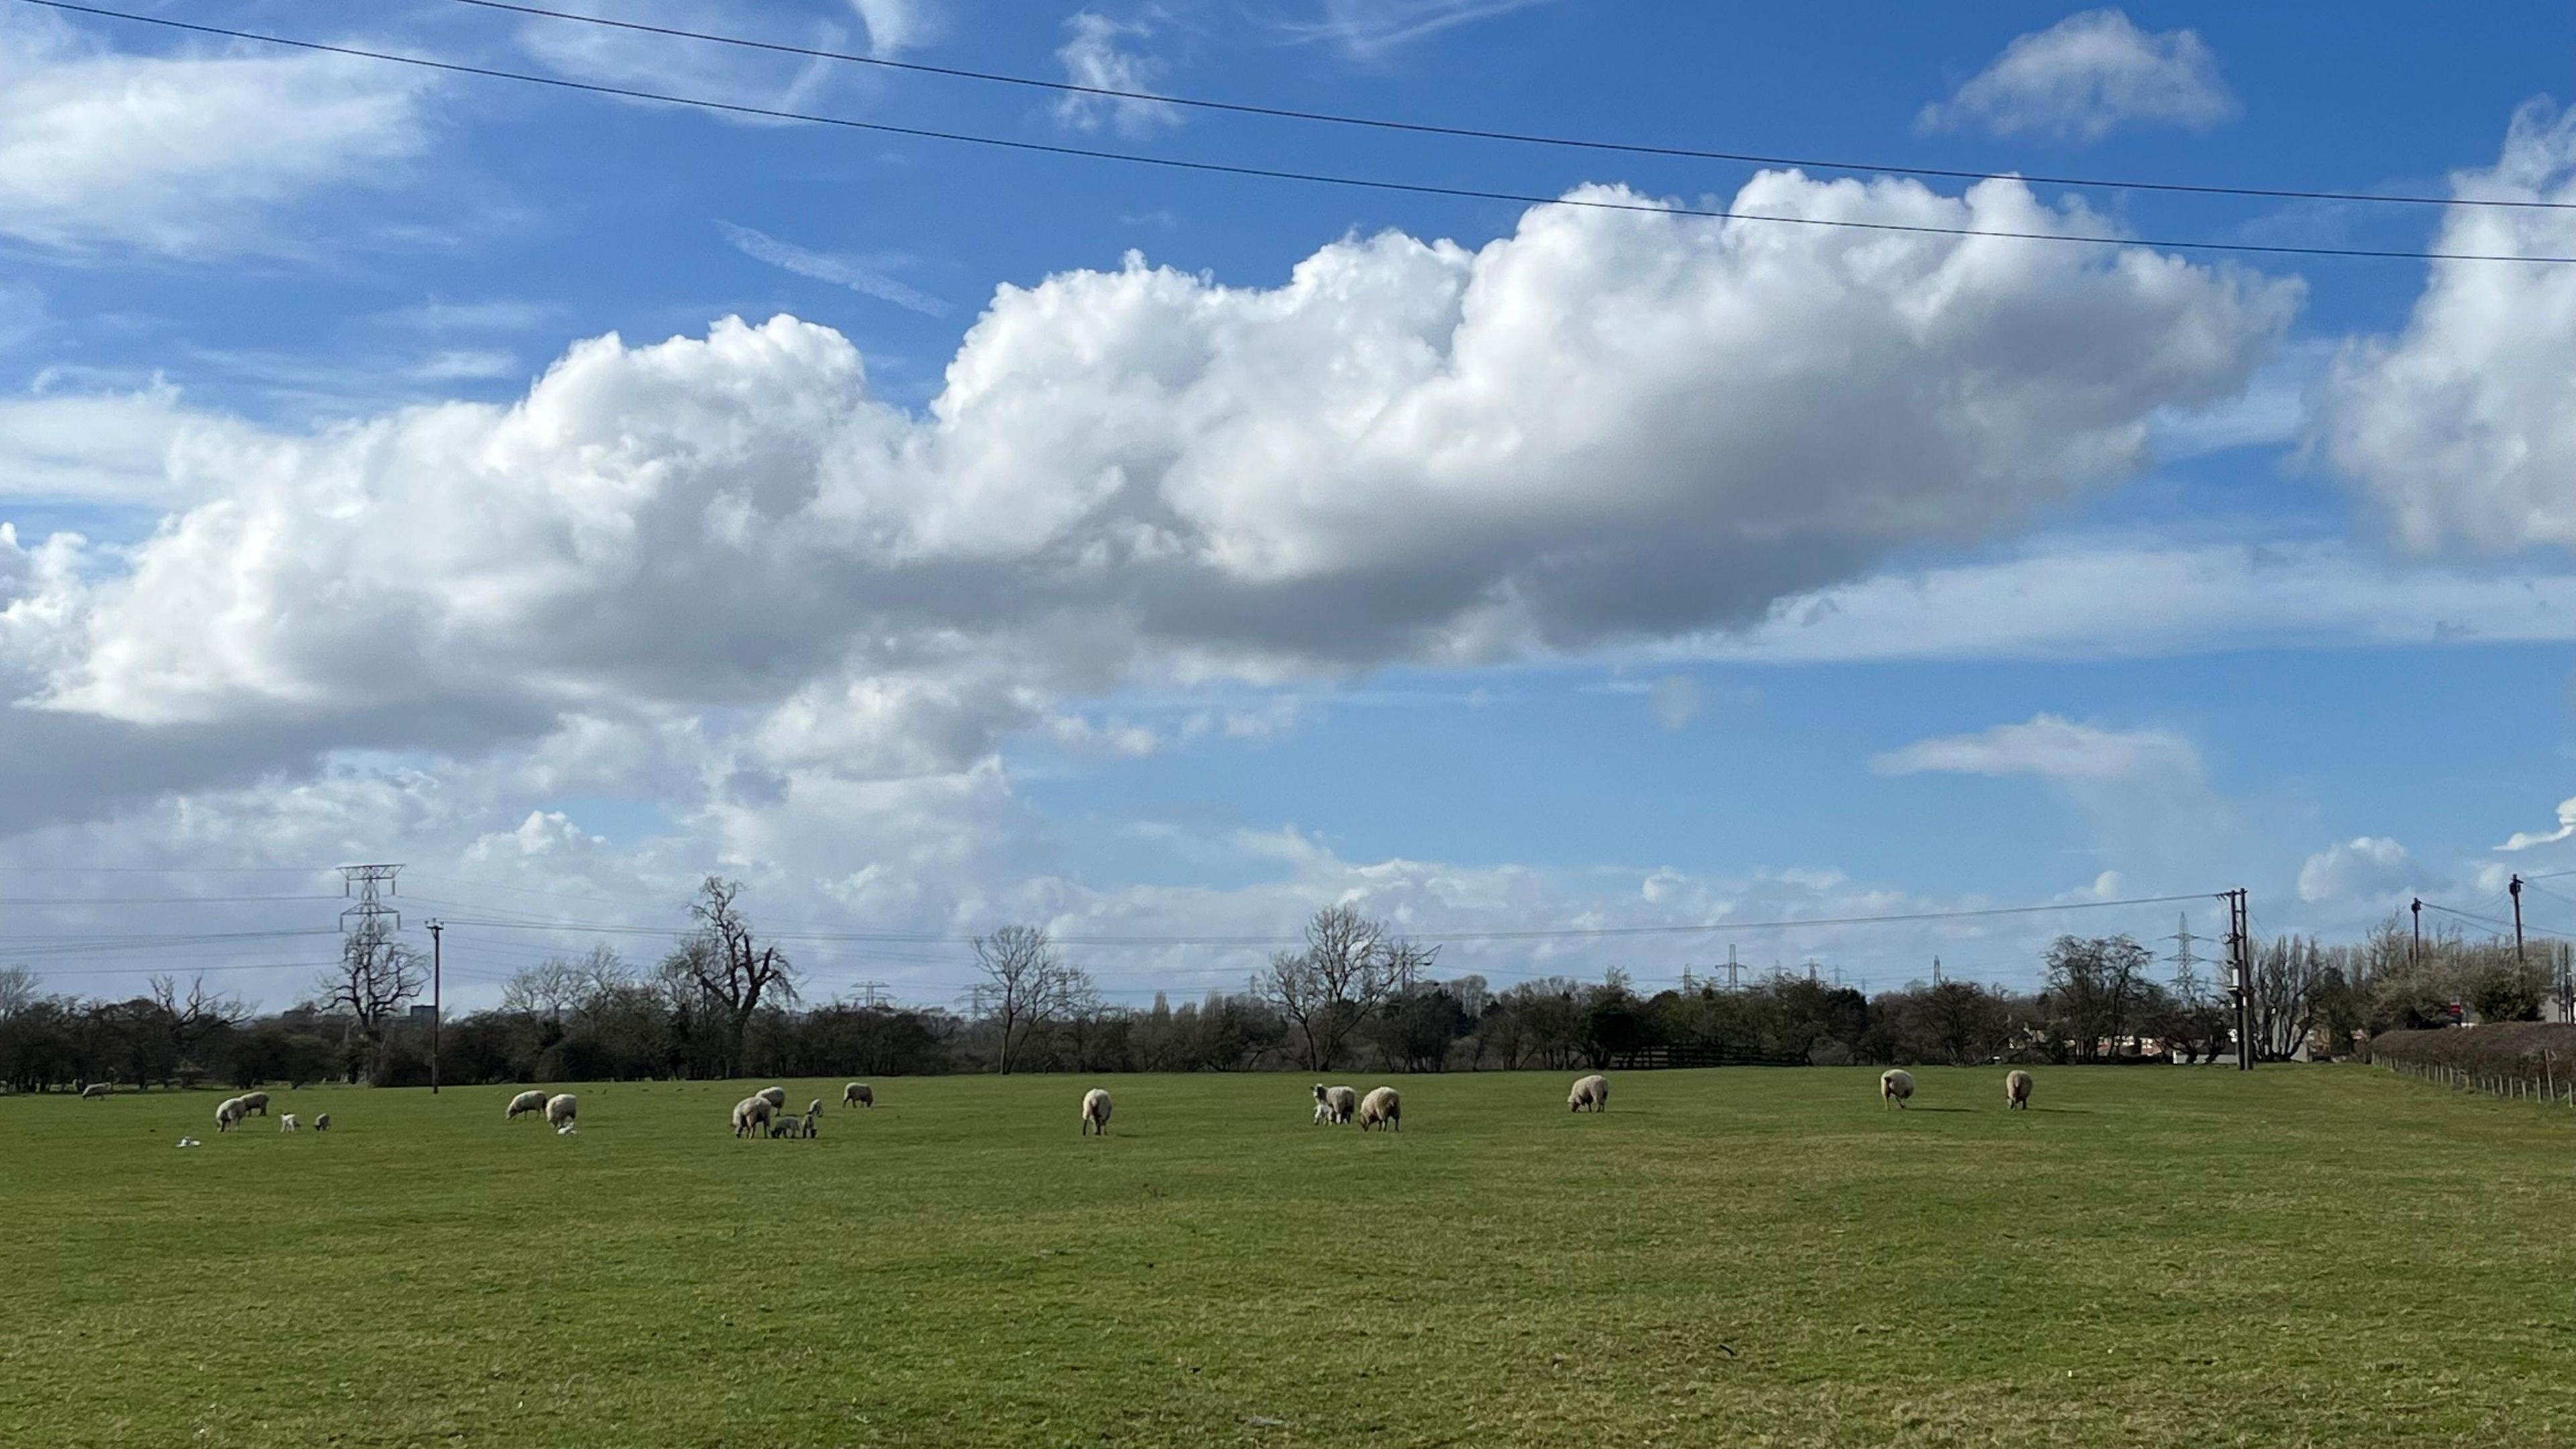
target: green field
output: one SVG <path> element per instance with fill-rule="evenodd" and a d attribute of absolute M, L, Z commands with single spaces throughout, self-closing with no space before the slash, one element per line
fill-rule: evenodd
<path fill-rule="evenodd" d="M 211 1132 L 215 1093 L 1 1098 L 0 1442 L 14 1446 L 1184 1444 L 2576 1444 L 2576 1112 L 2460 1096 L 2365 1068 L 2276 1067 L 2246 1077 L 2222 1070 L 2040 1070 L 2036 1112 L 2004 1112 L 1998 1070 L 1924 1070 L 1914 1111 L 1882 1110 L 1869 1071 L 1747 1069 L 1617 1075 L 1609 1115 L 1569 1116 L 1560 1073 L 1405 1077 L 1401 1136 L 1310 1126 L 1306 1079 L 1272 1075 L 1116 1078 L 1112 1136 L 1080 1138 L 1076 1078 L 886 1080 L 873 1113 L 832 1107 L 820 1141 L 734 1141 L 725 1119 L 743 1084 L 584 1085 L 578 1135 L 501 1119 L 509 1089 L 278 1092 L 278 1110 L 334 1114 L 331 1136 Z M 796 1106 L 839 1083 L 787 1083 Z"/>

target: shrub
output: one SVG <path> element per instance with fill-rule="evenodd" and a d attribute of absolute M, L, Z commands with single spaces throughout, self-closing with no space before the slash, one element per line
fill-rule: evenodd
<path fill-rule="evenodd" d="M 2466 1027 L 2387 1031 L 2374 1036 L 2367 1045 L 2370 1061 L 2451 1068 L 2484 1077 L 2498 1077 L 2563 1084 L 2576 1074 L 2576 1025 L 2512 1022 Z"/>

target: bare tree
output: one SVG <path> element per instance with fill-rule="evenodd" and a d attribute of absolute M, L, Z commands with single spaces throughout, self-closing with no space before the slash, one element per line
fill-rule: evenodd
<path fill-rule="evenodd" d="M 2315 1021 L 2315 994 L 2325 960 L 2314 942 L 2282 937 L 2254 950 L 2251 978 L 2255 1046 L 2260 1053 L 2274 1059 L 2291 1059 L 2307 1041 Z"/>
<path fill-rule="evenodd" d="M 34 972 L 24 967 L 0 968 L 0 1018 L 13 1016 L 25 1009 L 37 999 L 39 979 Z"/>
<path fill-rule="evenodd" d="M 715 1016 L 721 1052 L 717 1074 L 731 1077 L 741 1068 L 746 1030 L 763 1000 L 792 1003 L 799 997 L 796 970 L 777 946 L 758 943 L 753 928 L 738 906 L 742 884 L 711 875 L 705 879 L 689 911 L 700 926 L 662 964 L 666 982 L 682 983 Z"/>
<path fill-rule="evenodd" d="M 1047 1025 L 1098 1003 L 1089 974 L 1062 961 L 1043 929 L 1016 925 L 1003 927 L 972 942 L 977 968 L 986 980 L 975 991 L 977 1012 L 990 1017 L 999 1029 L 996 1069 L 1005 1075 L 1019 1062 L 1030 1039 Z"/>
<path fill-rule="evenodd" d="M 560 1021 L 564 1013 L 578 1005 L 587 996 L 587 984 L 580 966 L 564 958 L 555 957 L 515 972 L 504 985 L 500 1003 L 502 1010 Z"/>
<path fill-rule="evenodd" d="M 384 925 L 375 922 L 346 937 L 339 967 L 324 971 L 317 980 L 320 1006 L 346 1011 L 352 1020 L 350 1030 L 372 1065 L 380 1064 L 387 1026 L 428 985 L 427 961 L 421 952 L 396 940 Z"/>
<path fill-rule="evenodd" d="M 163 975 L 151 978 L 150 991 L 175 1056 L 182 1061 L 192 1061 L 199 1046 L 219 1031 L 240 1027 L 254 1015 L 248 1005 L 233 995 L 209 991 L 201 975 L 194 977 L 183 997 L 175 976 Z"/>
<path fill-rule="evenodd" d="M 1388 998 L 1416 980 L 1430 965 L 1437 951 L 1386 937 L 1383 927 L 1346 905 L 1320 909 L 1307 925 L 1305 950 L 1275 955 L 1267 971 L 1253 979 L 1252 988 L 1281 1012 L 1300 1041 L 1305 1067 L 1322 1072 L 1337 1064 L 1349 1035 L 1383 1007 Z"/>

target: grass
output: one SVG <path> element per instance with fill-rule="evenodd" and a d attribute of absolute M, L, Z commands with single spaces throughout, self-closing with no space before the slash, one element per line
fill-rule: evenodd
<path fill-rule="evenodd" d="M 334 1114 L 332 1134 L 211 1133 L 214 1093 L 0 1099 L 0 1443 L 33 1446 L 374 1446 L 1309 1445 L 2576 1444 L 2576 1307 L 2567 1288 L 2576 1112 L 2456 1095 L 2366 1068 L 2274 1068 L 2246 1077 L 2222 1070 L 2040 1070 L 2035 1112 L 2006 1114 L 1997 1070 L 1922 1071 L 1914 1111 L 1883 1111 L 1861 1070 L 1624 1073 L 1604 1117 L 1565 1112 L 1566 1073 L 1405 1078 L 1402 1135 L 1310 1127 L 1305 1078 L 1266 1075 L 1116 1078 L 1113 1136 L 1080 1139 L 1073 1078 L 881 1080 L 875 1112 L 832 1108 L 818 1142 L 733 1141 L 724 1123 L 741 1084 L 584 1085 L 578 1135 L 501 1119 L 509 1089 L 278 1092 L 278 1110 Z M 838 1083 L 802 1082 L 789 1096 L 838 1098 Z"/>

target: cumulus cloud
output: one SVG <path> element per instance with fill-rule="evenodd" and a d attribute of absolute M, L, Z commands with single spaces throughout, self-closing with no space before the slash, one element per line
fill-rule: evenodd
<path fill-rule="evenodd" d="M 1133 49 L 1130 43 L 1149 39 L 1153 27 L 1142 21 L 1121 22 L 1087 9 L 1066 20 L 1071 36 L 1057 53 L 1069 82 L 1096 90 L 1136 93 L 1152 91 L 1161 63 Z M 1182 124 L 1180 108 L 1158 101 L 1068 93 L 1060 98 L 1054 112 L 1061 123 L 1087 132 L 1107 125 L 1131 137 Z"/>
<path fill-rule="evenodd" d="M 1946 102 L 1927 106 L 1918 117 L 1919 130 L 1982 129 L 1998 135 L 2034 133 L 2089 143 L 2127 126 L 2171 126 L 2203 131 L 2235 118 L 2242 109 L 2219 75 L 2215 57 L 2196 33 L 2187 29 L 2153 34 L 2140 30 L 2120 9 L 2108 8 L 2074 14 L 2046 30 L 2020 36 Z"/>
<path fill-rule="evenodd" d="M 2560 802 L 2557 809 L 2558 829 L 2546 832 L 2516 832 L 2497 849 L 2504 851 L 2519 851 L 2576 837 L 2576 797 Z"/>
<path fill-rule="evenodd" d="M 155 56 L 118 53 L 58 17 L 12 6 L 0 23 L 0 172 L 0 234 L 48 247 L 82 249 L 110 246 L 201 256 L 281 245 L 283 234 L 268 223 L 275 211 L 323 188 L 374 181 L 426 149 L 423 75 L 334 55 L 184 53 Z"/>
<path fill-rule="evenodd" d="M 2298 875 L 2297 888 L 2301 901 L 2310 903 L 2339 902 L 2372 903 L 2424 887 L 2431 879 L 2402 844 L 2391 838 L 2366 836 L 2338 843 L 2306 859 Z"/>
<path fill-rule="evenodd" d="M 2314 398 L 2313 424 L 2327 460 L 2384 514 L 2400 542 L 2415 549 L 2509 551 L 2531 545 L 2576 547 L 2576 267 L 2437 261 L 2405 327 L 2397 336 L 2355 341 L 2346 347 Z M 2535 102 L 2516 113 L 2496 167 L 2453 178 L 2456 197 L 2576 202 L 2576 115 Z M 2447 212 L 2436 250 L 2510 256 L 2576 256 L 2576 213 L 2456 205 Z"/>

